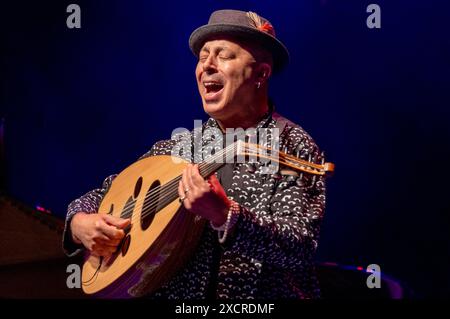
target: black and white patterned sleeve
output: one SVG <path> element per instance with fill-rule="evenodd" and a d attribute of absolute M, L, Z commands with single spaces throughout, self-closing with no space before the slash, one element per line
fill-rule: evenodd
<path fill-rule="evenodd" d="M 100 188 L 90 191 L 79 198 L 76 199 L 69 204 L 65 222 L 65 226 L 63 234 L 63 248 L 66 255 L 73 256 L 79 253 L 83 247 L 74 243 L 72 239 L 72 236 L 70 228 L 70 223 L 74 215 L 80 212 L 89 213 L 87 214 L 97 213 L 98 209 L 103 198 L 111 186 L 112 183 L 117 174 L 115 174 L 107 177 Z M 160 155 L 169 153 L 172 141 L 169 140 L 165 141 L 160 141 L 154 144 L 150 150 L 138 159 L 140 159 L 155 155 Z"/>
<path fill-rule="evenodd" d="M 73 242 L 70 227 L 70 223 L 74 215 L 80 212 L 91 214 L 97 212 L 102 199 L 110 187 L 114 178 L 118 175 L 114 174 L 107 177 L 104 181 L 101 188 L 95 189 L 74 200 L 68 205 L 68 209 L 65 222 L 65 226 L 63 234 L 63 248 L 65 253 L 69 256 L 73 256 L 80 252 L 83 246 L 78 245 Z"/>
<path fill-rule="evenodd" d="M 241 204 L 242 210 L 234 232 L 234 237 L 229 244 L 230 250 L 276 267 L 296 269 L 303 267 L 306 261 L 310 261 L 317 247 L 320 227 L 325 207 L 325 178 L 317 176 L 314 180 L 310 174 L 304 174 L 302 178 L 295 175 L 287 174 L 279 176 L 266 178 L 261 186 L 265 190 L 257 195 L 249 205 Z M 321 159 L 317 146 L 311 141 L 304 146 L 302 157 L 306 158 L 311 154 L 319 163 Z M 294 149 L 299 146 L 296 145 L 290 149 Z"/>

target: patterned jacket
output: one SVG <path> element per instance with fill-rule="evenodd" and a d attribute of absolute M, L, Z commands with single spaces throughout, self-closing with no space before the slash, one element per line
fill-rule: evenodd
<path fill-rule="evenodd" d="M 214 296 L 221 299 L 294 299 L 319 298 L 320 292 L 315 272 L 314 257 L 318 245 L 319 231 L 324 212 L 325 202 L 325 178 L 283 170 L 271 175 L 262 173 L 263 163 L 239 163 L 234 165 L 231 185 L 226 191 L 228 196 L 240 204 L 241 211 L 232 235 L 223 245 L 219 244 L 217 233 L 208 223 L 191 259 L 171 280 L 153 294 L 149 298 L 176 299 L 209 299 L 212 286 Z M 274 112 L 262 120 L 256 128 L 280 128 L 279 123 L 283 123 L 280 134 L 280 149 L 289 154 L 294 154 L 305 160 L 311 159 L 318 164 L 322 160 L 322 156 L 312 138 L 299 126 L 282 118 L 277 120 Z M 100 203 L 116 174 L 106 178 L 101 188 L 89 192 L 69 204 L 63 241 L 65 251 L 70 257 L 82 250 L 72 242 L 69 226 L 71 218 L 78 212 L 96 213 Z M 159 141 L 143 157 L 158 155 L 170 155 L 173 148 L 180 145 L 180 136 L 167 140 Z M 202 128 L 218 127 L 217 122 L 210 118 Z M 214 145 L 208 138 L 203 138 L 202 143 L 203 147 Z M 194 137 L 195 133 L 187 133 Z"/>

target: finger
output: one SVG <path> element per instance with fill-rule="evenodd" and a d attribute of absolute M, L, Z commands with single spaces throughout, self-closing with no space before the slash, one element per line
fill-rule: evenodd
<path fill-rule="evenodd" d="M 105 245 L 95 242 L 94 242 L 91 247 L 90 250 L 93 252 L 99 252 L 97 253 L 104 252 L 114 252 L 118 249 L 116 247 Z"/>
<path fill-rule="evenodd" d="M 125 234 L 123 230 L 107 224 L 102 220 L 100 220 L 96 222 L 96 229 L 106 235 L 108 238 L 113 239 L 119 239 L 123 238 L 124 234 Z"/>
<path fill-rule="evenodd" d="M 105 257 L 107 258 L 111 256 L 116 250 L 115 248 L 113 249 L 107 249 L 102 247 L 100 248 L 92 249 L 91 254 L 98 257 Z"/>
<path fill-rule="evenodd" d="M 184 188 L 182 180 L 180 180 L 179 183 L 178 188 L 178 192 L 179 198 L 184 198 L 186 195 L 184 191 Z"/>
<path fill-rule="evenodd" d="M 102 246 L 101 251 L 107 256 L 112 254 L 116 252 L 117 251 L 117 247 L 107 246 Z"/>
<path fill-rule="evenodd" d="M 208 184 L 200 174 L 198 167 L 198 165 L 194 165 L 191 170 L 191 179 L 193 183 L 195 186 L 204 190 L 208 190 L 206 189 L 210 186 L 206 184 Z"/>
<path fill-rule="evenodd" d="M 194 190 L 194 186 L 191 184 L 190 179 L 190 168 L 191 164 L 188 164 L 184 171 L 183 172 L 182 181 L 183 191 L 185 194 L 187 189 L 188 190 L 187 194 L 184 195 L 187 197 L 188 197 L 189 192 L 193 192 Z"/>
<path fill-rule="evenodd" d="M 188 210 L 192 209 L 191 208 L 191 206 L 188 197 L 187 199 L 187 195 L 184 191 L 183 185 L 181 181 L 180 180 L 178 187 L 178 195 L 179 193 L 180 200 L 183 199 L 181 202 L 182 202 L 182 205 Z"/>
<path fill-rule="evenodd" d="M 186 177 L 187 185 L 184 186 L 186 186 L 190 189 L 194 189 L 195 187 L 195 186 L 192 182 L 192 164 L 189 164 L 187 168 L 186 175 Z"/>
<path fill-rule="evenodd" d="M 95 230 L 96 230 L 91 238 L 94 241 L 101 240 L 108 241 L 111 239 L 108 236 L 101 231 L 100 227 L 97 227 L 97 225 Z"/>
<path fill-rule="evenodd" d="M 115 226 L 115 227 L 123 229 L 124 228 L 130 224 L 130 219 L 125 219 L 121 218 L 106 214 L 103 214 L 101 215 L 107 224 Z"/>
<path fill-rule="evenodd" d="M 113 247 L 117 247 L 120 244 L 121 240 L 119 239 L 109 239 L 109 238 L 105 240 L 106 239 L 101 238 L 98 238 L 94 239 L 95 242 L 103 246 Z"/>

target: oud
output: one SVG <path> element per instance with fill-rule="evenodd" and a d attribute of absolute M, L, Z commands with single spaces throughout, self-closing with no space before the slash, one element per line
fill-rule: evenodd
<path fill-rule="evenodd" d="M 178 186 L 182 173 L 188 162 L 183 160 L 172 161 L 171 156 L 160 155 L 144 158 L 134 163 L 121 172 L 114 180 L 99 207 L 98 213 L 131 219 L 131 223 L 125 230 L 125 235 L 116 252 L 108 259 L 88 254 L 82 268 L 82 288 L 85 293 L 105 298 L 126 298 L 139 297 L 152 292 L 160 287 L 183 266 L 195 248 L 204 226 L 206 220 L 181 208 L 178 198 Z M 242 156 L 257 156 L 294 170 L 315 175 L 323 175 L 334 171 L 334 164 L 322 162 L 321 164 L 313 163 L 279 151 L 275 151 L 258 145 L 237 141 L 199 165 L 200 174 L 206 178 L 222 167 L 226 161 L 222 160 L 231 154 Z"/>

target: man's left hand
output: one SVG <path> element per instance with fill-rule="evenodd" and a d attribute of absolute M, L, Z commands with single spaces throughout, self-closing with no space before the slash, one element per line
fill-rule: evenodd
<path fill-rule="evenodd" d="M 210 176 L 208 180 L 205 180 L 199 173 L 198 165 L 189 164 L 184 170 L 182 175 L 182 179 L 179 184 L 178 191 L 179 196 L 185 208 L 189 211 L 210 220 L 214 226 L 219 226 L 224 224 L 226 220 L 228 211 L 231 204 L 225 193 L 225 192 L 214 174 Z"/>

